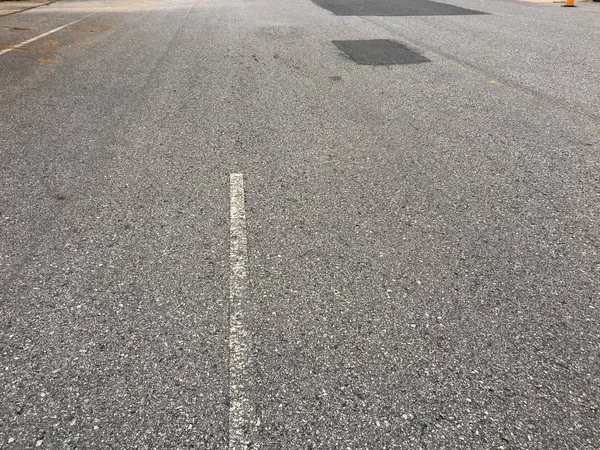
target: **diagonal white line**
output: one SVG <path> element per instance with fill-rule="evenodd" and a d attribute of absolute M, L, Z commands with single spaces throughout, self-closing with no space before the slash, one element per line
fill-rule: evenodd
<path fill-rule="evenodd" d="M 74 21 L 54 29 L 32 38 L 10 47 L 0 51 L 0 55 L 2 55 L 26 45 L 39 39 L 54 33 L 74 24 L 81 20 Z"/>

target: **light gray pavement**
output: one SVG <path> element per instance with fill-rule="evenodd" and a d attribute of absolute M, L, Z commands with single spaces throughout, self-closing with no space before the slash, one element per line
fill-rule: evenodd
<path fill-rule="evenodd" d="M 4 16 L 14 14 L 31 9 L 50 4 L 53 1 L 32 1 L 26 0 L 10 1 L 0 0 L 0 16 Z"/>
<path fill-rule="evenodd" d="M 271 0 L 65 1 L 0 19 L 0 42 L 6 48 L 76 20 L 80 22 L 0 57 L 0 192 L 0 387 L 0 447 L 10 448 L 227 448 L 231 416 L 229 409 L 229 173 L 245 174 L 249 289 L 243 306 L 247 351 L 246 388 L 253 416 L 247 427 L 253 448 L 596 449 L 600 447 L 599 217 L 600 197 L 600 5 L 592 3 L 573 9 L 504 0 L 452 0 L 451 4 L 490 14 L 467 16 L 361 17 L 337 16 L 307 0 L 279 2 Z M 358 66 L 344 56 L 331 41 L 346 39 L 396 39 L 432 60 L 423 64 L 382 67 Z"/>

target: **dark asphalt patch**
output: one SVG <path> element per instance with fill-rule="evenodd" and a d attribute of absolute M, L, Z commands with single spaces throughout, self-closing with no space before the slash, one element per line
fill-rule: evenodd
<path fill-rule="evenodd" d="M 314 3 L 340 16 L 423 16 L 446 15 L 477 15 L 486 13 L 479 11 L 467 9 L 448 4 L 435 2 L 428 0 L 313 0 Z"/>
<path fill-rule="evenodd" d="M 420 63 L 430 61 L 427 58 L 409 49 L 405 46 L 397 42 L 384 39 L 377 39 L 373 40 L 353 40 L 333 41 L 334 44 L 351 59 L 355 62 L 362 65 L 380 65 L 411 64 Z"/>

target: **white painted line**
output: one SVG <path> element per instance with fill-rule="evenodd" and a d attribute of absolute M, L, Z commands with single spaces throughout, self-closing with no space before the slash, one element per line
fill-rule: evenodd
<path fill-rule="evenodd" d="M 248 396 L 247 383 L 250 377 L 249 370 L 249 364 L 248 335 L 244 325 L 243 304 L 247 299 L 248 292 L 247 245 L 244 187 L 243 174 L 230 174 L 230 270 L 229 337 L 229 450 L 245 450 L 251 448 L 258 448 L 257 443 L 253 443 L 250 435 L 254 425 L 254 410 Z"/>
<path fill-rule="evenodd" d="M 10 47 L 0 51 L 0 55 L 2 55 L 26 45 L 39 39 L 54 33 L 74 24 L 80 21 L 80 19 L 54 29 L 32 38 Z"/>

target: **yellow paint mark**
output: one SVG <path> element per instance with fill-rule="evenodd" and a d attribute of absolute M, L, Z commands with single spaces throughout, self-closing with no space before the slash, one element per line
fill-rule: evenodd
<path fill-rule="evenodd" d="M 51 38 L 49 39 L 45 39 L 47 40 L 43 41 L 47 46 L 58 46 L 60 43 L 61 42 L 59 38 Z"/>
<path fill-rule="evenodd" d="M 39 65 L 53 65 L 58 64 L 58 62 L 53 60 L 41 59 L 39 59 L 38 62 Z"/>
<path fill-rule="evenodd" d="M 61 44 L 61 40 L 57 38 L 50 38 L 41 40 L 27 47 L 20 49 L 23 51 L 30 53 L 39 55 L 43 55 L 49 53 L 60 51 L 63 47 Z"/>

